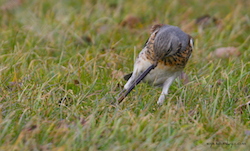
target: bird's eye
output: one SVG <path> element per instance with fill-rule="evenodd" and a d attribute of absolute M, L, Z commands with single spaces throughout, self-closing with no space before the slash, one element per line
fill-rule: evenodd
<path fill-rule="evenodd" d="M 149 39 L 148 38 L 144 45 L 144 48 L 147 44 Z"/>

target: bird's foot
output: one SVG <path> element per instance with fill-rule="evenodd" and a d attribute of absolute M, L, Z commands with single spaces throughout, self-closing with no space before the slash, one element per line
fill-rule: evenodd
<path fill-rule="evenodd" d="M 157 102 L 157 104 L 161 106 L 161 104 L 162 106 L 165 100 L 165 95 L 163 94 L 161 94 Z"/>

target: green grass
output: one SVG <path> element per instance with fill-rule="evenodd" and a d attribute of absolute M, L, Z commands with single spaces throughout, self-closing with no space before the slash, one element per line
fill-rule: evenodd
<path fill-rule="evenodd" d="M 64 0 L 55 1 L 45 0 L 27 0 L 19 5 L 14 5 L 16 1 L 1 0 L 0 21 L 0 140 L 0 150 L 163 150 L 246 150 L 250 148 L 249 134 L 250 128 L 250 109 L 246 108 L 242 114 L 235 114 L 234 110 L 240 105 L 249 101 L 250 89 L 250 26 L 249 1 L 239 0 L 212 1 L 189 0 L 164 1 L 142 0 L 135 1 L 111 0 L 107 1 L 101 0 L 68 1 Z M 140 51 L 148 36 L 150 28 L 155 23 L 163 23 L 178 26 L 195 38 L 195 48 L 185 71 L 189 78 L 189 83 L 184 86 L 179 79 L 170 87 L 170 92 L 164 105 L 160 107 L 155 104 L 162 89 L 142 84 L 138 85 L 129 95 L 121 105 L 116 106 L 112 104 L 125 82 L 122 77 L 117 78 L 118 71 L 124 74 L 132 71 L 134 59 Z M 215 58 L 212 52 L 217 48 L 229 46 L 235 47 L 241 52 L 241 56 L 232 56 L 228 58 Z M 195 19 L 205 14 L 209 14 L 219 19 L 219 25 L 211 24 L 204 28 L 194 23 Z M 121 26 L 121 23 L 127 15 L 137 16 L 141 20 L 132 28 Z"/>

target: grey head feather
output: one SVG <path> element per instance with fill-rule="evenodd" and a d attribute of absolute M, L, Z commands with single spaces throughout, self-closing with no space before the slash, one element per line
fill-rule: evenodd
<path fill-rule="evenodd" d="M 161 58 L 175 54 L 178 51 L 184 51 L 186 48 L 189 42 L 189 36 L 179 28 L 175 26 L 165 25 L 159 29 L 159 30 L 156 36 L 153 47 L 155 52 L 156 58 L 161 59 Z"/>

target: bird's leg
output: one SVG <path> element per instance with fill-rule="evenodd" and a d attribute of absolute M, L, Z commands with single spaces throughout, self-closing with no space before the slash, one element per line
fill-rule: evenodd
<path fill-rule="evenodd" d="M 158 105 L 162 105 L 164 102 L 165 101 L 165 97 L 168 93 L 169 88 L 175 79 L 176 79 L 177 75 L 174 75 L 170 77 L 163 83 L 163 89 L 161 94 L 157 102 Z"/>

